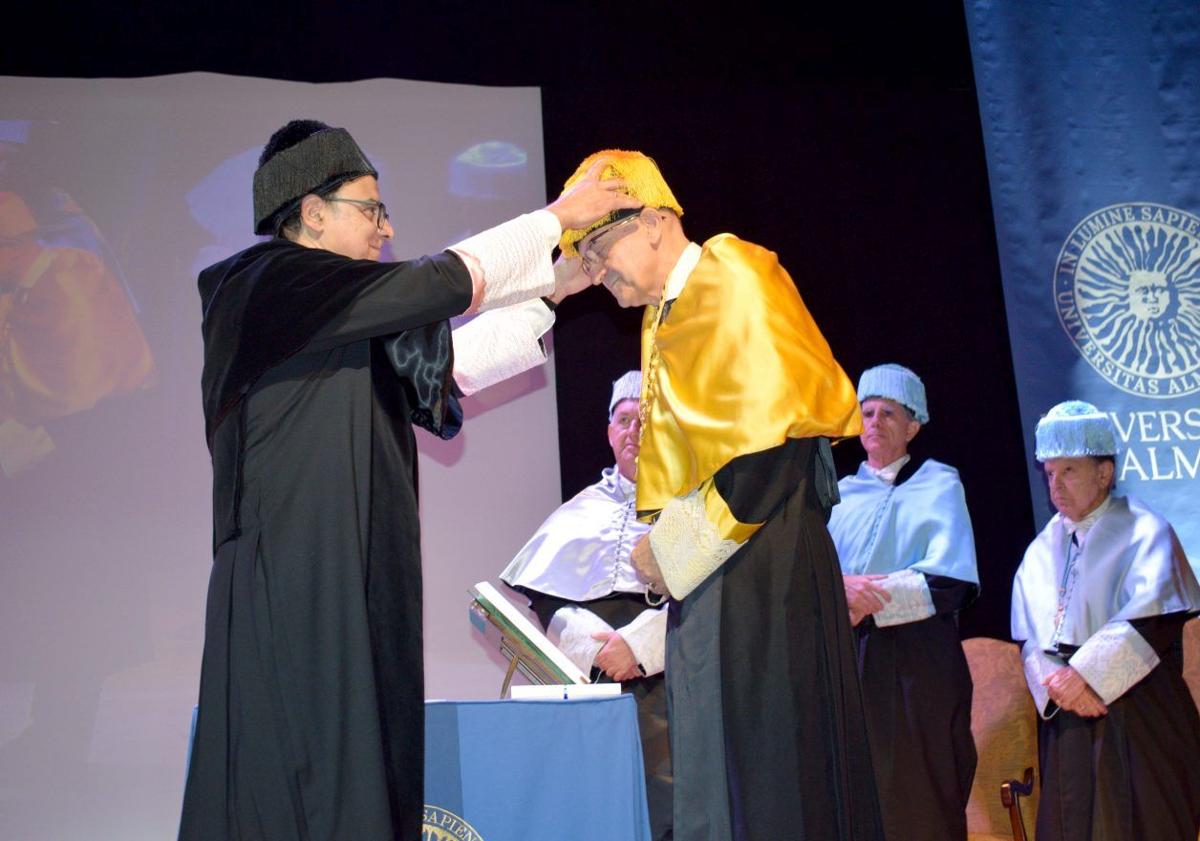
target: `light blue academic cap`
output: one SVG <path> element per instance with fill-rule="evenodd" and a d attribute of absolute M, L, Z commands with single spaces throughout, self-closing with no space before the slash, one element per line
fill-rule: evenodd
<path fill-rule="evenodd" d="M 609 407 L 609 416 L 611 420 L 615 407 L 623 400 L 631 399 L 640 401 L 642 384 L 642 375 L 640 370 L 630 370 L 613 382 L 613 389 Z"/>
<path fill-rule="evenodd" d="M 925 424 L 930 420 L 927 405 L 925 388 L 920 378 L 909 369 L 897 364 L 889 363 L 870 368 L 863 372 L 858 383 L 857 398 L 860 403 L 872 397 L 879 397 L 893 400 L 909 409 L 918 423 Z"/>
<path fill-rule="evenodd" d="M 1068 400 L 1055 405 L 1040 420 L 1035 428 L 1036 458 L 1040 463 L 1053 458 L 1117 455 L 1115 428 L 1109 416 L 1090 403 L 1076 400 Z"/>

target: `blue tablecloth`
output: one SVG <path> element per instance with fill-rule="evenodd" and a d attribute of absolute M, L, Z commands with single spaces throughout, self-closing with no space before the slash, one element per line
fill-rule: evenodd
<path fill-rule="evenodd" d="M 566 701 L 430 702 L 426 703 L 425 838 L 470 841 L 646 841 L 650 838 L 643 766 L 634 699 L 627 694 L 612 698 Z"/>

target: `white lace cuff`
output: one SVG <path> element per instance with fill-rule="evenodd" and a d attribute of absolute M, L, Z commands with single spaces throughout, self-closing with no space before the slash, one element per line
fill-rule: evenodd
<path fill-rule="evenodd" d="M 1070 664 L 1107 705 L 1120 697 L 1150 673 L 1159 664 L 1160 659 L 1154 649 L 1128 621 L 1115 621 L 1107 624 L 1089 638 L 1071 658 Z"/>
<path fill-rule="evenodd" d="M 729 558 L 742 544 L 723 538 L 706 517 L 703 497 L 698 489 L 684 497 L 670 499 L 649 533 L 651 548 L 671 596 L 676 599 L 683 599 Z"/>
<path fill-rule="evenodd" d="M 655 609 L 648 609 L 642 612 L 630 623 L 617 630 L 630 647 L 639 663 L 647 676 L 663 672 L 665 664 L 665 640 L 667 616 L 666 606 Z"/>
<path fill-rule="evenodd" d="M 1053 710 L 1047 712 L 1047 708 L 1051 705 L 1048 690 L 1043 681 L 1066 664 L 1060 657 L 1048 654 L 1040 649 L 1034 641 L 1030 640 L 1025 642 L 1022 648 L 1022 659 L 1025 678 L 1039 715 L 1044 719 L 1050 718 L 1059 711 L 1056 703 Z"/>
<path fill-rule="evenodd" d="M 486 285 L 480 311 L 496 309 L 550 294 L 554 289 L 555 279 L 550 256 L 562 233 L 557 219 L 550 211 L 540 210 L 519 217 L 477 234 L 450 247 L 456 253 L 474 258 L 480 265 Z"/>
<path fill-rule="evenodd" d="M 483 314 L 453 330 L 455 381 L 464 394 L 468 395 L 544 363 L 547 357 L 541 338 L 554 322 L 554 316 L 540 300 L 533 300 Z"/>
<path fill-rule="evenodd" d="M 891 602 L 885 602 L 883 609 L 873 614 L 875 624 L 880 627 L 887 627 L 919 621 L 934 615 L 935 609 L 925 576 L 917 570 L 905 569 L 890 574 L 875 583 L 881 586 L 891 597 Z"/>
<path fill-rule="evenodd" d="M 594 659 L 604 645 L 604 641 L 592 639 L 591 634 L 601 632 L 612 632 L 614 628 L 591 611 L 575 606 L 569 606 L 558 609 L 553 615 L 547 629 L 547 637 L 586 675 L 590 674 Z"/>

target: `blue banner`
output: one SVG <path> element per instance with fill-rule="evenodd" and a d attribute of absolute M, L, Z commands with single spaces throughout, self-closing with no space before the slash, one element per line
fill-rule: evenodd
<path fill-rule="evenodd" d="M 1173 523 L 1193 566 L 1200 574 L 1200 1 L 1137 2 L 1106 0 L 1031 3 L 965 0 L 984 136 L 1010 335 L 1036 520 L 1040 527 L 1051 515 L 1045 484 L 1033 461 L 1033 430 L 1039 417 L 1056 402 L 1071 398 L 1090 401 L 1111 414 L 1118 431 L 1117 492 L 1139 497 Z"/>

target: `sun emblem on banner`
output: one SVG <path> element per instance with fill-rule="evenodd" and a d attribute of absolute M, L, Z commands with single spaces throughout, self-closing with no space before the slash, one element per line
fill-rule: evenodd
<path fill-rule="evenodd" d="M 483 837 L 468 823 L 464 819 L 449 811 L 437 806 L 425 804 L 424 809 L 421 841 L 484 841 Z"/>
<path fill-rule="evenodd" d="M 1200 216 L 1160 204 L 1135 202 L 1110 206 L 1088 215 L 1069 235 L 1059 255 L 1054 274 L 1054 300 L 1060 322 L 1082 356 L 1109 382 L 1128 393 L 1169 399 L 1200 391 Z"/>

